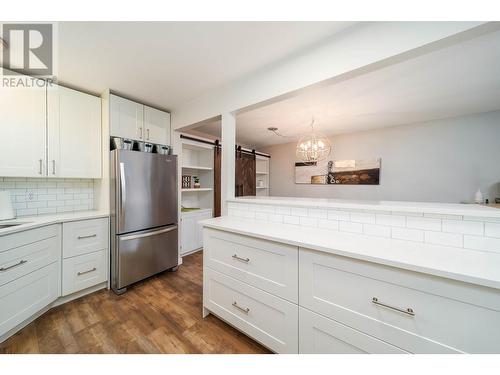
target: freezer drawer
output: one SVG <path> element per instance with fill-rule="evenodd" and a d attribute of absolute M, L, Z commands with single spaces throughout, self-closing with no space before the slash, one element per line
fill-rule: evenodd
<path fill-rule="evenodd" d="M 145 231 L 136 232 L 124 235 L 116 235 L 115 240 L 116 242 L 113 254 L 113 268 L 114 266 L 113 289 L 116 291 L 126 287 L 131 284 L 178 265 L 178 225 L 174 225 Z"/>

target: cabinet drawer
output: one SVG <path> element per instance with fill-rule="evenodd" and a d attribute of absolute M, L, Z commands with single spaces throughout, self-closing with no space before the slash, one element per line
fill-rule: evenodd
<path fill-rule="evenodd" d="M 211 268 L 292 302 L 297 303 L 298 299 L 298 251 L 297 247 L 216 230 L 204 228 L 204 264 Z"/>
<path fill-rule="evenodd" d="M 302 306 L 411 352 L 439 353 L 446 352 L 500 353 L 500 294 L 497 290 L 486 288 L 376 264 L 309 250 L 300 249 L 300 301 Z"/>
<path fill-rule="evenodd" d="M 86 220 L 64 223 L 63 226 L 63 258 L 67 258 L 75 256 L 89 253 L 104 249 L 108 249 L 108 237 L 109 227 L 107 218 L 96 219 Z"/>
<path fill-rule="evenodd" d="M 56 261 L 60 258 L 60 237 L 52 237 L 47 239 L 22 246 L 0 253 L 0 286 L 9 282 Z"/>
<path fill-rule="evenodd" d="M 97 252 L 82 255 L 66 259 L 63 260 L 62 283 L 62 295 L 65 296 L 98 284 L 107 281 L 108 257 L 108 250 L 102 250 Z"/>
<path fill-rule="evenodd" d="M 56 262 L 49 265 L 11 282 L 0 287 L 0 336 L 1 336 L 24 321 L 32 316 L 58 298 L 60 281 L 60 263 Z"/>
<path fill-rule="evenodd" d="M 301 307 L 299 309 L 299 353 L 304 354 L 362 354 L 366 353 L 383 354 L 398 354 L 407 353 L 405 351 L 373 337 L 367 335 L 340 323 L 322 316 Z"/>
<path fill-rule="evenodd" d="M 298 306 L 215 271 L 204 268 L 204 292 L 203 296 L 204 306 L 213 313 L 277 353 L 298 353 Z"/>
<path fill-rule="evenodd" d="M 0 253 L 29 244 L 35 242 L 45 239 L 53 237 L 58 236 L 60 232 L 60 224 L 56 224 L 28 230 L 16 233 L 3 236 L 0 236 Z"/>

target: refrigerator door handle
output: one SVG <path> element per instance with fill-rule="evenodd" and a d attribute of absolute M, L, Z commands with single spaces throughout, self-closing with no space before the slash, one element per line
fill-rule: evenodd
<path fill-rule="evenodd" d="M 179 227 L 176 225 L 171 227 L 158 230 L 139 234 L 128 235 L 124 236 L 120 236 L 120 240 L 124 241 L 136 239 L 153 236 L 156 235 L 172 231 L 177 229 Z"/>
<path fill-rule="evenodd" d="M 126 200 L 126 189 L 125 174 L 125 170 L 124 163 L 120 161 L 120 205 L 119 209 L 120 215 L 120 221 L 123 222 L 125 214 Z"/>

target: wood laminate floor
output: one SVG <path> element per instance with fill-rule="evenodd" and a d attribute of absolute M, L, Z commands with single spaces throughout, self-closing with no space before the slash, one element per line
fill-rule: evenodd
<path fill-rule="evenodd" d="M 52 309 L 0 345 L 0 353 L 268 353 L 268 350 L 212 315 L 204 319 L 201 317 L 202 305 L 202 253 L 199 252 L 184 258 L 184 262 L 177 272 L 166 272 L 136 285 L 120 297 L 107 290 L 102 290 Z"/>

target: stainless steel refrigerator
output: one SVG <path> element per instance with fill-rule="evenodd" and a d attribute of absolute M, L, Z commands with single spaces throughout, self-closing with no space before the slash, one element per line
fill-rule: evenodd
<path fill-rule="evenodd" d="M 170 269 L 175 269 L 178 265 L 178 216 L 177 193 L 177 156 L 119 149 L 111 151 L 111 174 L 110 178 L 111 210 L 111 287 L 116 293 L 120 294 L 126 291 L 127 286 L 160 272 Z"/>

